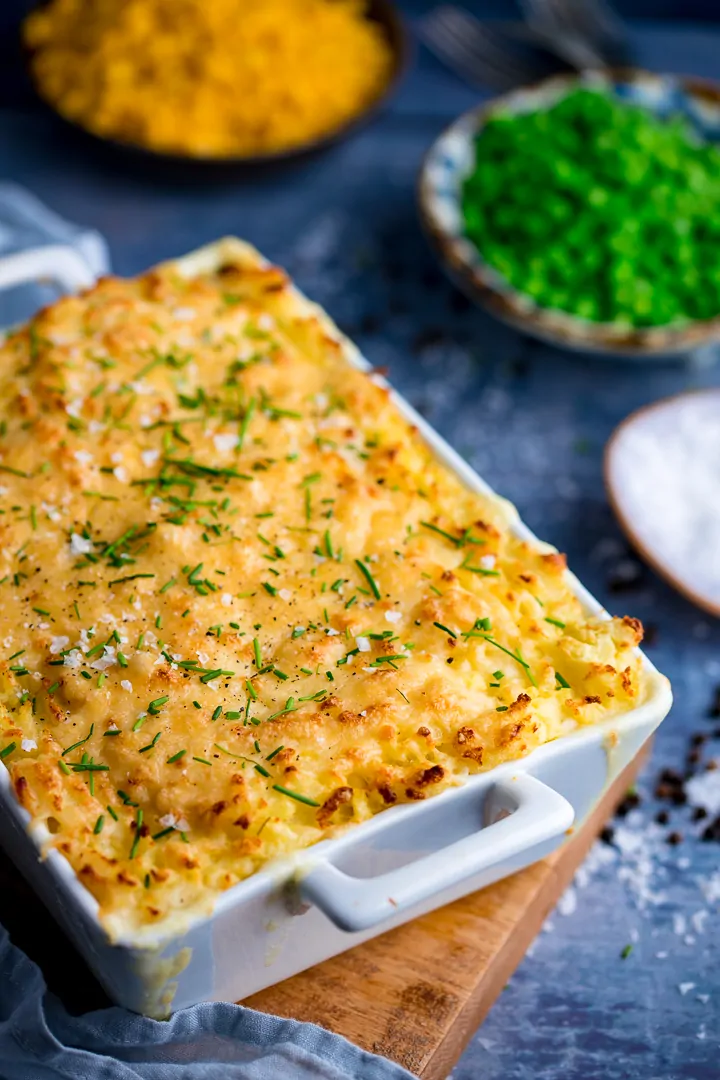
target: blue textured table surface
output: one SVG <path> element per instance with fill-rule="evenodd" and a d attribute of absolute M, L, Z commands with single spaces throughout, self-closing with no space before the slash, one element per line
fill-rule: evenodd
<path fill-rule="evenodd" d="M 325 156 L 290 169 L 207 189 L 174 187 L 146 176 L 125 174 L 86 156 L 50 119 L 33 112 L 0 111 L 0 160 L 5 177 L 24 183 L 64 216 L 103 231 L 109 242 L 115 269 L 126 274 L 230 232 L 245 236 L 282 265 L 354 336 L 374 363 L 388 366 L 394 383 L 498 491 L 513 500 L 532 529 L 568 553 L 571 566 L 612 611 L 637 615 L 654 630 L 647 652 L 674 683 L 676 703 L 657 740 L 652 764 L 640 786 L 641 805 L 618 823 L 611 843 L 600 843 L 453 1073 L 456 1080 L 716 1080 L 720 1073 L 720 974 L 717 921 L 720 898 L 720 844 L 698 838 L 708 821 L 693 822 L 689 807 L 672 808 L 670 825 L 654 823 L 659 804 L 651 796 L 660 767 L 684 767 L 691 734 L 719 729 L 706 717 L 720 676 L 720 629 L 643 568 L 627 549 L 606 502 L 601 479 L 602 447 L 613 428 L 630 410 L 659 397 L 692 386 L 720 384 L 720 369 L 696 370 L 678 365 L 632 367 L 563 354 L 518 337 L 464 302 L 439 273 L 417 226 L 413 187 L 421 155 L 442 126 L 476 97 L 425 54 L 421 53 L 393 108 L 370 129 Z M 645 24 L 635 32 L 641 61 L 649 67 L 720 76 L 720 29 Z M 720 756 L 720 736 L 701 747 L 704 762 Z M 666 841 L 672 829 L 683 835 L 677 846 Z"/>

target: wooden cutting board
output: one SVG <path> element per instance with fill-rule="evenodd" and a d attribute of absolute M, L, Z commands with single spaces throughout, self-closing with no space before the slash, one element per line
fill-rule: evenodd
<path fill-rule="evenodd" d="M 596 837 L 632 785 L 650 749 L 643 751 L 616 781 L 577 834 L 559 852 L 505 880 L 392 931 L 247 999 L 242 1003 L 258 1010 L 315 1023 L 342 1035 L 363 1048 L 396 1061 L 425 1080 L 442 1080 L 446 1078 L 580 865 Z"/>
<path fill-rule="evenodd" d="M 598 834 L 635 779 L 645 754 L 635 760 L 607 793 L 590 818 L 560 852 L 514 876 L 375 939 L 246 1000 L 243 1004 L 279 1015 L 320 1024 L 364 1048 L 398 1062 L 424 1080 L 444 1080 L 521 959 Z M 0 921 L 8 930 L 14 942 L 40 966 L 50 987 L 73 1013 L 104 1007 L 110 1002 L 76 952 L 6 857 L 0 852 Z"/>

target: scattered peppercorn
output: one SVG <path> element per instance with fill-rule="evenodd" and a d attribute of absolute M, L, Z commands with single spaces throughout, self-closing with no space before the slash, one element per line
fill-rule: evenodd
<path fill-rule="evenodd" d="M 720 150 L 699 140 L 683 117 L 663 119 L 600 88 L 580 88 L 547 107 L 528 112 L 496 112 L 476 136 L 474 169 L 463 184 L 462 204 L 465 232 L 486 261 L 519 291 L 542 307 L 559 309 L 586 320 L 630 327 L 656 326 L 717 316 L 720 306 Z"/>

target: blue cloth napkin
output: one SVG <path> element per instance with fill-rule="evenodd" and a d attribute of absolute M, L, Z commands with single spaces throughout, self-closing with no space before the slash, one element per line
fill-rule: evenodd
<path fill-rule="evenodd" d="M 412 1080 L 410 1072 L 363 1050 L 317 1026 L 263 1014 L 237 1005 L 221 1003 L 199 1005 L 178 1013 L 169 1021 L 154 1021 L 119 1008 L 108 1008 L 73 1018 L 47 989 L 40 969 L 12 944 L 6 931 L 0 926 L 0 1077 L 4 1080 Z"/>
<path fill-rule="evenodd" d="M 77 1017 L 71 1016 L 56 997 L 48 992 L 40 969 L 12 944 L 6 931 L 0 924 L 0 1080 L 284 1080 L 412 1080 L 411 1075 L 399 1066 L 365 1051 L 319 1027 L 264 1014 L 229 1003 L 204 1004 L 180 1012 L 167 1022 L 154 1021 L 118 1008 L 103 1009 Z M 104 238 L 92 230 L 83 229 L 60 218 L 19 185 L 0 183 L 0 256 L 47 243 L 68 243 L 76 248 L 96 275 L 108 272 L 109 264 Z M 36 308 L 52 299 L 52 294 L 43 284 L 33 283 L 0 294 L 0 327 L 31 315 Z"/>

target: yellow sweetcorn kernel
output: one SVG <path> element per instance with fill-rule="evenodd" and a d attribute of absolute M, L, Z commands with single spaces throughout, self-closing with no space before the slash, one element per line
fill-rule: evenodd
<path fill-rule="evenodd" d="M 281 151 L 314 141 L 344 126 L 380 96 L 391 74 L 391 51 L 380 27 L 366 18 L 366 0 L 160 0 L 56 0 L 30 15 L 24 25 L 25 42 L 33 50 L 32 69 L 39 91 L 63 116 L 102 136 L 138 144 L 158 151 L 197 156 L 253 155 Z"/>

